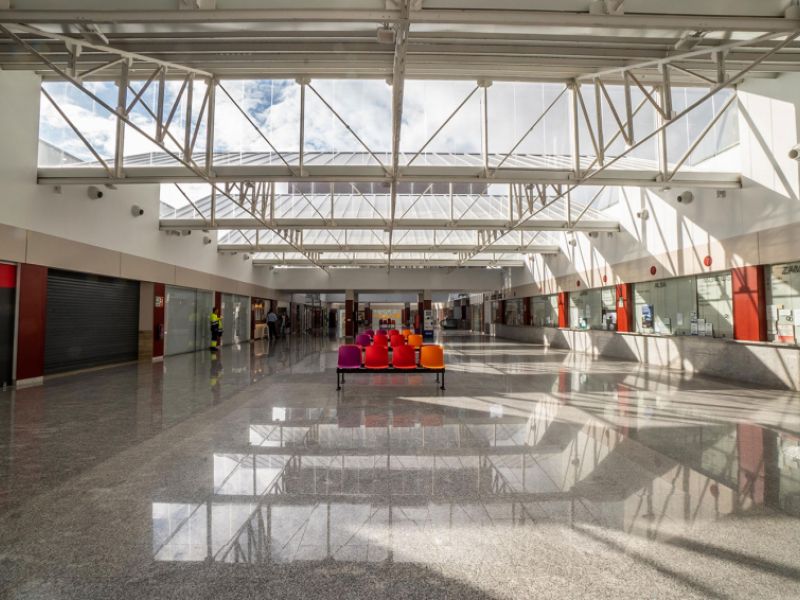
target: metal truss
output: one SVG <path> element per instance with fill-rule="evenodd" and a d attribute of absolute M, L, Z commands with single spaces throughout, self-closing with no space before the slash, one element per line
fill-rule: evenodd
<path fill-rule="evenodd" d="M 457 251 L 456 265 L 484 264 L 477 259 L 493 247 L 531 254 L 533 245 L 507 240 L 513 231 L 619 231 L 618 223 L 599 220 L 592 206 L 602 190 L 586 205 L 575 206 L 571 195 L 579 186 L 704 187 L 740 187 L 738 174 L 696 173 L 685 168 L 692 154 L 736 100 L 733 95 L 675 161 L 667 155 L 666 129 L 722 90 L 733 86 L 764 63 L 788 63 L 783 51 L 793 46 L 798 34 L 794 22 L 760 20 L 758 27 L 741 19 L 707 18 L 708 31 L 768 31 L 724 41 L 699 34 L 687 42 L 689 50 L 662 52 L 619 66 L 610 60 L 570 76 L 559 94 L 506 153 L 490 155 L 488 110 L 490 78 L 482 78 L 414 155 L 399 152 L 405 79 L 417 74 L 411 67 L 415 44 L 410 22 L 477 24 L 504 21 L 514 12 L 524 23 L 542 17 L 545 23 L 588 21 L 594 28 L 615 23 L 636 27 L 640 17 L 556 15 L 534 11 L 482 12 L 420 10 L 408 0 L 400 0 L 395 11 L 235 11 L 238 20 L 349 22 L 345 15 L 386 24 L 394 34 L 390 73 L 392 89 L 392 150 L 385 152 L 370 148 L 347 121 L 316 88 L 305 70 L 295 71 L 300 89 L 299 153 L 282 152 L 227 90 L 225 81 L 217 71 L 185 65 L 176 60 L 163 60 L 111 45 L 97 25 L 83 23 L 76 37 L 25 25 L 22 18 L 0 29 L 15 44 L 26 51 L 50 75 L 70 83 L 116 118 L 116 144 L 113 159 L 104 158 L 46 90 L 42 93 L 94 157 L 94 162 L 71 169 L 39 169 L 41 183 L 72 183 L 203 182 L 210 186 L 210 211 L 186 197 L 199 218 L 161 219 L 161 229 L 241 230 L 246 243 L 219 250 L 232 251 L 299 253 L 303 258 L 289 260 L 321 267 L 340 264 L 374 265 L 375 259 L 356 255 L 376 251 L 385 253 L 384 266 L 409 265 L 411 261 L 393 260 L 393 254 L 419 250 L 419 245 L 403 245 L 397 230 L 440 230 L 442 238 L 422 252 Z M 306 97 L 312 93 L 354 137 L 368 159 L 357 165 L 326 164 L 304 149 Z M 268 165 L 231 164 L 213 150 L 216 96 L 223 93 L 276 156 Z M 417 163 L 432 141 L 476 93 L 481 97 L 481 151 L 479 155 L 451 155 L 452 163 L 439 167 Z M 563 164 L 548 167 L 516 151 L 556 105 L 565 100 L 569 103 L 573 148 Z M 508 214 L 475 220 L 455 209 L 453 183 L 508 184 Z M 450 183 L 450 219 L 407 217 L 412 208 L 398 208 L 403 183 Z M 311 209 L 314 215 L 301 218 L 278 214 L 277 184 L 287 182 L 331 182 L 330 210 L 323 209 L 312 193 L 296 192 L 292 200 Z M 160 166 L 132 166 L 130 157 L 124 157 L 125 129 L 131 128 L 160 149 L 166 162 Z M 336 218 L 334 182 L 349 182 L 374 213 L 366 218 Z M 673 109 L 671 89 L 677 80 L 709 88 L 703 97 L 678 113 Z M 87 87 L 91 80 L 114 78 L 120 91 L 114 108 Z M 388 206 L 381 212 L 375 199 L 355 188 L 357 182 L 388 183 Z M 386 231 L 389 239 L 378 244 L 348 244 L 347 229 Z M 627 159 L 645 143 L 657 140 L 659 160 L 649 169 Z M 442 239 L 450 230 L 474 230 L 475 246 L 445 245 Z M 320 245 L 305 244 L 304 230 L 327 229 L 336 243 Z M 634 117 L 646 108 L 655 112 L 658 120 L 653 129 L 638 131 Z M 144 111 L 152 120 L 154 135 L 131 118 L 133 110 Z M 179 81 L 178 97 L 168 103 L 164 94 L 167 81 Z M 564 206 L 563 218 L 542 218 L 556 203 Z M 181 135 L 174 132 L 179 106 L 186 106 Z M 201 108 L 195 112 L 192 100 L 200 82 L 202 93 Z M 650 29 L 677 17 L 646 18 Z M 323 252 L 351 253 L 352 259 L 324 258 Z M 262 231 L 278 237 L 279 242 L 263 243 Z M 622 87 L 622 101 L 613 97 L 611 85 Z M 589 148 L 581 148 L 581 130 L 588 132 Z M 621 139 L 626 149 L 611 155 L 612 146 Z M 235 207 L 235 214 L 220 213 L 219 204 Z M 146 93 L 158 91 L 153 106 L 145 101 Z M 64 45 L 59 58 L 53 58 L 54 47 Z M 69 11 L 57 14 L 70 23 Z M 499 256 L 489 261 L 493 266 L 503 261 Z M 488 54 L 492 49 L 484 40 L 481 45 Z M 582 90 L 592 90 L 590 101 Z M 633 96 L 642 96 L 634 107 Z M 0 11 L 0 23 L 8 21 Z"/>
<path fill-rule="evenodd" d="M 320 266 L 317 254 L 307 251 L 296 241 L 295 237 L 282 230 L 273 228 L 259 213 L 256 206 L 257 195 L 254 190 L 252 208 L 239 201 L 244 184 L 240 184 L 240 194 L 234 195 L 211 179 L 210 174 L 213 168 L 215 98 L 217 83 L 212 74 L 162 62 L 143 56 L 128 54 L 119 57 L 122 69 L 118 82 L 118 101 L 115 109 L 87 87 L 80 75 L 80 48 L 85 45 L 103 49 L 107 47 L 84 43 L 66 46 L 72 49 L 73 62 L 70 72 L 61 69 L 19 36 L 0 24 L 0 30 L 26 50 L 39 59 L 56 74 L 71 84 L 116 118 L 116 131 L 114 165 L 114 178 L 123 178 L 123 156 L 126 125 L 157 146 L 166 154 L 211 186 L 213 199 L 220 194 L 248 213 L 265 228 L 272 231 L 313 264 Z M 178 69 L 184 76 L 180 91 L 172 107 L 168 111 L 164 99 L 167 68 Z M 145 82 L 129 101 L 129 95 L 132 91 L 129 75 L 130 64 L 136 61 L 156 65 Z M 156 134 L 152 135 L 131 119 L 131 111 L 139 104 L 155 119 Z M 183 96 L 186 91 L 184 140 L 179 140 L 170 131 L 170 125 Z M 192 97 L 195 79 L 198 75 L 208 77 L 205 81 L 206 89 L 197 117 L 194 121 Z M 206 128 L 206 149 L 203 164 L 196 161 L 194 152 L 203 120 Z M 158 104 L 154 112 L 144 101 L 143 95 L 157 78 L 159 82 Z M 79 138 L 86 144 L 93 155 L 97 156 L 97 152 L 82 134 Z M 78 133 L 78 128 L 59 110 L 72 129 Z M 109 166 L 103 163 L 106 170 L 110 172 Z M 56 104 L 49 95 L 48 100 Z"/>
<path fill-rule="evenodd" d="M 800 35 L 800 31 L 764 34 L 752 40 L 738 40 L 711 50 L 704 48 L 683 53 L 673 57 L 577 77 L 570 85 L 570 116 L 573 135 L 573 162 L 578 176 L 575 182 L 547 201 L 539 208 L 518 217 L 515 222 L 502 233 L 496 232 L 472 250 L 461 255 L 460 264 L 464 264 L 531 220 L 540 212 L 555 203 L 563 200 L 569 202 L 570 194 L 580 186 L 596 183 L 598 176 L 651 140 L 657 139 L 660 176 L 656 180 L 665 185 L 674 184 L 675 175 L 702 141 L 707 136 L 721 116 L 735 102 L 734 94 L 700 133 L 674 165 L 670 162 L 667 151 L 666 130 L 724 89 L 736 85 L 755 67 L 795 40 Z M 707 87 L 707 92 L 678 113 L 673 109 L 671 76 L 674 68 L 673 61 L 705 54 L 711 55 L 718 68 L 715 80 L 697 76 Z M 783 37 L 777 45 L 755 58 L 746 66 L 730 74 L 725 62 L 725 51 L 735 48 Z M 657 114 L 657 122 L 654 128 L 644 133 L 634 130 L 634 116 L 645 103 L 651 105 Z M 623 107 L 616 106 L 603 79 L 610 75 L 621 76 L 624 82 Z M 588 131 L 591 142 L 589 153 L 594 157 L 588 169 L 582 169 L 579 129 L 581 120 Z M 648 89 L 634 74 L 635 69 L 658 66 L 660 79 Z M 582 81 L 591 81 L 594 94 L 594 123 L 590 117 L 581 89 Z M 604 138 L 604 104 L 613 116 L 614 135 L 606 142 Z M 620 136 L 626 142 L 625 150 L 610 158 L 605 155 Z M 593 199 L 573 222 L 569 205 L 567 209 L 569 225 L 577 224 L 592 204 Z M 635 109 L 632 102 L 632 89 L 636 86 L 644 98 Z"/>

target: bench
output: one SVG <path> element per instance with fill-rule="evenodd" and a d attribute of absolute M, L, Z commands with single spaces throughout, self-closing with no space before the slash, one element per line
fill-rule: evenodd
<path fill-rule="evenodd" d="M 410 346 L 398 346 L 393 354 L 391 365 L 388 358 L 388 348 L 381 346 L 370 346 L 365 349 L 365 357 L 362 363 L 361 347 L 356 345 L 344 345 L 339 348 L 337 371 L 337 391 L 341 390 L 341 385 L 345 383 L 345 374 L 407 373 L 435 373 L 437 382 L 441 381 L 440 389 L 445 391 L 445 368 L 443 356 L 443 350 L 441 346 L 423 346 L 420 350 L 420 361 L 416 362 L 416 350 Z"/>

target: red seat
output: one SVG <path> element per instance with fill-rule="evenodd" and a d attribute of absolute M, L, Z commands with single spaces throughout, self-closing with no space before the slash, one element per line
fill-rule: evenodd
<path fill-rule="evenodd" d="M 392 361 L 393 367 L 397 369 L 414 369 L 417 367 L 416 362 L 416 355 L 414 347 L 405 345 L 394 347 Z"/>
<path fill-rule="evenodd" d="M 389 343 L 387 336 L 383 335 L 376 335 L 373 339 L 373 346 L 377 346 L 387 348 Z"/>
<path fill-rule="evenodd" d="M 388 349 L 386 346 L 376 345 L 366 347 L 365 356 L 365 362 L 364 366 L 368 369 L 387 369 L 389 365 Z"/>
<path fill-rule="evenodd" d="M 396 334 L 398 335 L 392 335 L 390 339 L 390 343 L 393 349 L 394 347 L 406 345 L 405 344 L 405 339 L 402 335 Z"/>
<path fill-rule="evenodd" d="M 392 337 L 390 336 L 396 335 L 400 333 L 399 330 L 395 329 L 390 329 L 388 332 L 389 336 Z"/>

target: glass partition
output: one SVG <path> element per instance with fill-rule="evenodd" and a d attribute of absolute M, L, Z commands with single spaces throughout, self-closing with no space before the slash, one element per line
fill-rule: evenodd
<path fill-rule="evenodd" d="M 800 262 L 796 263 L 774 265 L 769 268 L 767 291 L 767 331 L 769 340 L 779 342 L 796 344 L 800 338 Z"/>
<path fill-rule="evenodd" d="M 558 323 L 558 304 L 557 295 L 552 295 L 535 297 L 531 299 L 531 306 L 533 325 L 537 327 L 557 327 Z"/>
<path fill-rule="evenodd" d="M 166 316 L 165 355 L 171 355 L 198 350 L 210 347 L 210 335 L 209 318 L 213 305 L 213 293 L 209 291 L 191 289 L 174 286 L 166 286 Z"/>
<path fill-rule="evenodd" d="M 576 292 L 570 292 L 569 297 L 570 316 L 569 323 L 571 328 L 576 329 L 599 329 L 601 321 L 601 289 L 593 289 Z"/>
<path fill-rule="evenodd" d="M 712 337 L 733 338 L 733 330 L 732 283 L 730 271 L 706 276 L 697 276 L 698 321 L 703 321 L 706 325 L 706 336 L 710 330 Z"/>
<path fill-rule="evenodd" d="M 505 325 L 523 325 L 523 312 L 522 299 L 505 300 Z"/>
<path fill-rule="evenodd" d="M 636 331 L 640 333 L 653 333 L 665 335 L 705 335 L 711 328 L 707 328 L 704 320 L 698 318 L 696 283 L 694 276 L 634 284 L 634 316 Z"/>

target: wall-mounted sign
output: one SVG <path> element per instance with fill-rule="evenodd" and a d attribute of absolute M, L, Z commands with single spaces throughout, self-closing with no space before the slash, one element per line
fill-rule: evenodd
<path fill-rule="evenodd" d="M 164 305 L 164 297 L 162 296 L 155 296 L 155 307 L 158 308 L 162 308 Z"/>

